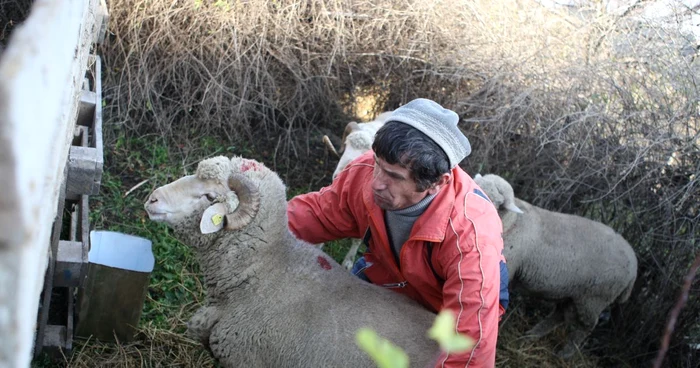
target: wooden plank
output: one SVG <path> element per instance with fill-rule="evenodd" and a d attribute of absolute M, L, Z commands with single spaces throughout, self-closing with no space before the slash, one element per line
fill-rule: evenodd
<path fill-rule="evenodd" d="M 74 299 L 75 287 L 68 287 L 68 304 L 66 313 L 67 313 L 66 320 L 67 318 L 66 329 L 66 334 L 64 344 L 65 351 L 69 354 L 72 350 L 72 342 L 74 334 L 74 305 L 75 307 Z"/>
<path fill-rule="evenodd" d="M 94 68 L 95 72 L 95 88 L 96 98 L 95 117 L 92 136 L 94 141 L 89 145 L 95 148 L 97 157 L 96 165 L 100 174 L 96 174 L 95 178 L 96 178 L 95 182 L 98 191 L 101 183 L 101 176 L 104 160 L 103 135 L 102 131 L 103 117 L 102 96 L 101 63 L 101 58 L 98 56 L 93 56 L 95 60 L 95 64 Z M 96 195 L 99 192 L 93 189 L 93 191 Z"/>
<path fill-rule="evenodd" d="M 95 35 L 95 39 L 94 42 L 98 44 L 103 44 L 107 33 L 108 32 L 109 14 L 107 6 L 105 0 L 99 0 L 99 6 L 97 10 L 97 18 L 98 30 Z"/>
<path fill-rule="evenodd" d="M 0 337 L 0 367 L 29 367 L 36 325 L 39 300 L 48 263 L 49 239 L 53 221 L 56 216 L 57 201 L 75 124 L 78 103 L 92 42 L 95 38 L 96 17 L 99 0 L 35 0 L 28 18 L 15 28 L 0 59 L 0 173 L 0 239 Z"/>
<path fill-rule="evenodd" d="M 69 166 L 67 189 L 67 198 L 75 200 L 84 194 L 90 195 L 94 195 L 98 194 L 103 170 L 101 160 L 96 149 L 89 147 L 70 146 L 68 166 Z"/>
<path fill-rule="evenodd" d="M 59 193 L 57 215 L 54 221 L 52 230 L 50 248 L 47 253 L 49 257 L 48 264 L 44 277 L 44 284 L 43 295 L 41 298 L 41 303 L 37 324 L 37 330 L 34 345 L 34 356 L 37 357 L 44 345 L 44 341 L 50 306 L 53 287 L 53 278 L 55 266 L 55 262 L 60 236 L 63 218 L 63 214 L 65 203 L 65 167 L 64 169 L 64 178 Z"/>
<path fill-rule="evenodd" d="M 59 348 L 63 347 L 66 340 L 67 329 L 66 326 L 60 325 L 47 325 L 46 330 L 44 342 L 44 346 L 48 347 L 52 347 Z"/>
<path fill-rule="evenodd" d="M 101 60 L 99 56 L 91 55 L 88 60 L 89 69 L 86 78 L 89 83 L 83 83 L 83 89 L 80 99 L 77 122 L 79 128 L 83 128 L 83 137 L 91 136 L 88 141 L 81 144 L 75 144 L 70 148 L 68 166 L 67 199 L 78 200 L 82 194 L 93 195 L 98 195 L 103 171 L 103 154 L 101 88 Z"/>
<path fill-rule="evenodd" d="M 89 246 L 89 197 L 83 194 L 78 204 L 72 214 L 69 238 L 68 240 L 60 240 L 55 259 L 55 268 L 53 280 L 54 287 L 81 287 L 87 275 Z"/>
<path fill-rule="evenodd" d="M 82 264 L 80 276 L 80 282 L 79 286 L 81 286 L 87 276 L 89 256 L 90 244 L 89 233 L 90 229 L 89 222 L 89 196 L 83 195 L 80 202 L 80 227 L 79 234 L 82 247 Z"/>
<path fill-rule="evenodd" d="M 87 264 L 83 258 L 83 243 L 79 241 L 62 241 L 59 242 L 58 253 L 57 252 L 53 281 L 54 287 L 58 287 L 79 286 L 81 282 L 81 278 L 83 267 Z"/>
<path fill-rule="evenodd" d="M 95 115 L 95 110 L 97 102 L 97 96 L 95 92 L 87 90 L 83 90 L 80 96 L 80 100 L 78 116 L 76 124 L 88 127 L 92 129 Z"/>

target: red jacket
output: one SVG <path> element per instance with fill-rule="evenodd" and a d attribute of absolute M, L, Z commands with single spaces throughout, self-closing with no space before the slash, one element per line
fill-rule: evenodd
<path fill-rule="evenodd" d="M 296 236 L 311 243 L 319 243 L 342 238 L 362 238 L 367 228 L 371 230 L 369 250 L 363 255 L 370 266 L 364 272 L 374 284 L 386 286 L 409 296 L 434 312 L 447 308 L 453 311 L 457 320 L 457 331 L 473 338 L 476 347 L 467 353 L 441 355 L 436 367 L 494 367 L 499 317 L 500 262 L 503 258 L 502 224 L 496 210 L 471 178 L 458 166 L 452 170 L 453 180 L 440 191 L 422 215 L 416 220 L 409 237 L 400 252 L 400 265 L 396 264 L 388 238 L 383 211 L 374 203 L 371 187 L 374 163 L 373 152 L 368 151 L 348 165 L 336 178 L 331 185 L 315 192 L 297 196 L 288 202 L 289 227 Z M 430 253 L 427 242 L 433 247 Z"/>

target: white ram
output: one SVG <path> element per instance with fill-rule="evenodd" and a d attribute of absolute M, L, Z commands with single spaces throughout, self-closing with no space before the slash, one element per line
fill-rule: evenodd
<path fill-rule="evenodd" d="M 510 184 L 499 176 L 491 174 L 486 176 L 476 175 L 474 180 L 486 193 L 498 209 L 503 224 L 504 254 L 508 264 L 510 279 L 516 285 L 545 299 L 555 301 L 556 305 L 551 314 L 526 333 L 532 338 L 542 337 L 564 322 L 572 323 L 575 329 L 569 334 L 567 343 L 558 354 L 561 358 L 569 358 L 575 354 L 579 346 L 597 324 L 600 313 L 611 303 L 625 301 L 630 297 L 637 274 L 637 258 L 632 248 L 624 238 L 604 224 L 578 216 L 548 211 L 516 198 Z"/>
<path fill-rule="evenodd" d="M 363 281 L 349 273 L 319 249 L 294 237 L 287 226 L 285 187 L 278 175 L 256 161 L 239 158 L 218 157 L 201 161 L 195 175 L 187 176 L 156 189 L 144 205 L 151 220 L 167 223 L 182 242 L 194 248 L 206 282 L 207 301 L 188 322 L 188 333 L 206 346 L 224 367 L 374 367 L 368 356 L 355 345 L 356 329 L 366 326 L 403 348 L 417 368 L 425 366 L 438 356 L 439 347 L 425 336 L 436 316 L 406 297 Z"/>

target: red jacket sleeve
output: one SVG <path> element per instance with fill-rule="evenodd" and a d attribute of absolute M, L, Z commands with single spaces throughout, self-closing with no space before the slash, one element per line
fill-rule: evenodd
<path fill-rule="evenodd" d="M 290 230 L 299 239 L 315 244 L 342 238 L 357 238 L 361 237 L 356 218 L 351 209 L 360 207 L 350 205 L 351 201 L 362 201 L 362 195 L 361 180 L 357 179 L 358 170 L 346 169 L 338 175 L 331 185 L 323 188 L 319 191 L 296 196 L 288 202 L 287 212 Z"/>

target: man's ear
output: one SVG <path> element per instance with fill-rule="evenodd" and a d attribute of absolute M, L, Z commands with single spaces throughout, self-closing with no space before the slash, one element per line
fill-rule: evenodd
<path fill-rule="evenodd" d="M 432 195 L 433 194 L 437 193 L 442 187 L 450 183 L 452 179 L 452 175 L 451 172 L 446 173 L 442 174 L 438 181 L 432 187 L 428 189 L 428 194 Z"/>
<path fill-rule="evenodd" d="M 202 234 L 208 234 L 216 232 L 220 230 L 224 227 L 225 223 L 225 217 L 227 213 L 227 206 L 223 203 L 216 203 L 205 210 L 200 221 L 200 230 Z"/>

